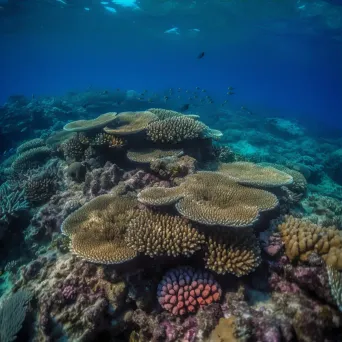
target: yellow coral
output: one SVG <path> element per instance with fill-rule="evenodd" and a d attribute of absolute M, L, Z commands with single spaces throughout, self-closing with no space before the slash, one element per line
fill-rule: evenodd
<path fill-rule="evenodd" d="M 181 255 L 189 256 L 201 248 L 201 245 L 204 241 L 204 236 L 191 226 L 187 220 L 183 218 L 155 212 L 150 210 L 140 211 L 130 223 L 126 236 L 126 240 L 129 246 L 134 249 L 151 257 L 156 256 L 166 255 L 175 257 Z"/>
<path fill-rule="evenodd" d="M 131 161 L 139 163 L 150 163 L 159 159 L 165 158 L 168 157 L 177 157 L 184 153 L 183 152 L 183 151 L 179 149 L 180 150 L 171 149 L 165 150 L 157 149 L 149 148 L 151 149 L 135 150 L 130 150 L 127 152 L 127 156 Z"/>
<path fill-rule="evenodd" d="M 150 123 L 154 121 L 158 120 L 158 117 L 154 114 L 148 111 L 143 111 L 139 112 L 123 112 L 117 115 L 113 123 L 114 128 L 108 127 L 104 127 L 104 131 L 109 134 L 120 135 L 128 135 L 138 133 L 145 130 Z"/>
<path fill-rule="evenodd" d="M 281 233 L 283 241 L 285 245 L 285 253 L 292 261 L 298 258 L 305 262 L 312 253 L 316 253 L 322 257 L 328 265 L 339 270 L 342 270 L 342 233 L 333 227 L 324 228 L 311 222 L 289 216 L 285 216 L 285 220 L 278 227 Z"/>
<path fill-rule="evenodd" d="M 259 243 L 253 232 L 248 230 L 237 234 L 234 232 L 228 234 L 224 233 L 209 236 L 207 240 L 207 249 L 205 259 L 207 268 L 219 274 L 231 273 L 239 277 L 250 273 L 258 267 L 261 261 Z"/>
<path fill-rule="evenodd" d="M 82 132 L 96 129 L 101 128 L 105 126 L 109 123 L 114 120 L 117 114 L 116 112 L 110 112 L 101 115 L 94 119 L 88 120 L 81 120 L 73 121 L 65 125 L 63 128 L 65 131 L 74 132 Z"/>
<path fill-rule="evenodd" d="M 292 176 L 284 172 L 272 167 L 266 166 L 261 166 L 261 165 L 249 162 L 234 162 L 232 163 L 221 163 L 218 168 L 218 172 L 222 173 L 238 183 L 246 185 L 250 185 L 260 187 L 278 187 L 291 184 L 293 180 Z"/>
<path fill-rule="evenodd" d="M 135 199 L 130 197 L 123 197 L 108 195 L 102 195 L 89 202 L 71 214 L 67 218 L 63 223 L 61 229 L 63 233 L 71 238 L 70 248 L 73 253 L 86 260 L 98 263 L 109 264 L 115 264 L 124 262 L 133 259 L 136 255 L 136 251 L 127 246 L 125 239 L 126 230 L 129 222 L 133 217 L 135 212 L 134 209 L 137 203 Z"/>
<path fill-rule="evenodd" d="M 147 205 L 168 205 L 176 203 L 176 208 L 180 214 L 193 221 L 208 225 L 218 225 L 234 227 L 243 227 L 252 225 L 258 220 L 260 212 L 272 209 L 277 206 L 278 202 L 276 196 L 264 190 L 254 188 L 250 188 L 236 183 L 220 173 L 212 172 L 199 172 L 199 173 L 187 176 L 184 181 L 180 186 L 173 188 L 162 188 L 156 187 L 143 190 L 138 196 L 138 200 Z"/>

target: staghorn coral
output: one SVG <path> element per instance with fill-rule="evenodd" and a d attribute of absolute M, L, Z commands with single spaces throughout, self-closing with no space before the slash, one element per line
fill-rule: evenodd
<path fill-rule="evenodd" d="M 123 112 L 117 115 L 117 116 L 112 124 L 116 126 L 116 128 L 105 127 L 104 130 L 107 133 L 117 135 L 126 135 L 138 133 L 145 130 L 150 123 L 154 121 L 158 120 L 158 117 L 152 113 L 148 111 L 143 111 L 139 112 Z"/>
<path fill-rule="evenodd" d="M 329 285 L 330 285 L 331 293 L 335 301 L 337 306 L 342 313 L 342 273 L 333 268 L 329 266 L 327 266 L 327 270 Z"/>
<path fill-rule="evenodd" d="M 218 284 L 210 273 L 194 269 L 190 267 L 183 266 L 170 270 L 166 273 L 158 286 L 157 295 L 160 305 L 166 310 L 170 312 L 174 315 L 184 315 L 188 313 L 195 313 L 199 308 L 219 301 L 221 297 L 222 291 L 220 285 Z"/>
<path fill-rule="evenodd" d="M 248 162 L 235 162 L 231 163 L 221 163 L 218 168 L 218 172 L 223 174 L 240 184 L 261 187 L 278 187 L 291 184 L 293 182 L 293 178 L 288 174 L 271 167 L 262 166 L 254 163 Z"/>
<path fill-rule="evenodd" d="M 25 290 L 20 290 L 13 294 L 9 297 L 3 300 L 0 304 L 0 342 L 10 342 L 16 340 L 17 335 L 22 327 L 28 308 L 29 303 L 31 299 L 30 293 Z"/>
<path fill-rule="evenodd" d="M 147 134 L 148 138 L 154 142 L 169 143 L 173 144 L 178 143 L 183 141 L 202 137 L 206 127 L 202 122 L 189 118 L 185 116 L 178 116 L 167 119 L 153 122 L 148 125 L 147 130 Z"/>
<path fill-rule="evenodd" d="M 81 120 L 73 121 L 65 125 L 63 128 L 65 131 L 74 132 L 81 132 L 93 130 L 101 128 L 105 126 L 114 120 L 117 114 L 116 112 L 110 112 L 101 115 L 94 119 L 88 120 Z"/>
<path fill-rule="evenodd" d="M 238 277 L 248 274 L 255 270 L 261 263 L 259 242 L 252 231 L 234 233 L 236 232 L 228 233 L 215 234 L 208 236 L 206 244 L 206 253 L 205 257 L 206 267 L 207 268 L 219 274 L 223 274 L 230 273 L 235 275 Z"/>
<path fill-rule="evenodd" d="M 43 139 L 37 138 L 28 141 L 20 145 L 17 149 L 17 153 L 22 154 L 22 153 L 34 148 L 41 147 L 45 145 L 45 143 Z"/>
<path fill-rule="evenodd" d="M 61 229 L 63 233 L 71 238 L 70 248 L 73 253 L 86 260 L 98 263 L 109 264 L 115 264 L 124 262 L 133 259 L 136 255 L 136 251 L 128 246 L 125 240 L 126 229 L 130 220 L 133 216 L 135 212 L 133 209 L 137 203 L 135 199 L 130 197 L 122 197 L 110 195 L 102 195 L 92 200 L 71 214 L 63 223 Z"/>
<path fill-rule="evenodd" d="M 169 118 L 176 117 L 184 116 L 185 115 L 176 111 L 171 110 L 167 109 L 159 108 L 150 108 L 148 110 L 157 116 L 159 120 L 164 120 Z M 193 119 L 197 119 L 200 117 L 197 115 L 188 114 L 190 115 L 186 115 L 186 117 L 188 117 Z"/>
<path fill-rule="evenodd" d="M 325 228 L 302 219 L 296 218 L 286 215 L 283 223 L 281 223 L 278 227 L 281 233 L 283 241 L 285 245 L 285 252 L 290 260 L 300 259 L 302 261 L 307 261 L 311 254 L 315 253 L 321 256 L 327 265 L 342 271 L 342 233 L 333 227 Z"/>
<path fill-rule="evenodd" d="M 160 159 L 166 158 L 170 158 L 174 157 L 175 158 L 183 154 L 183 151 L 179 149 L 180 150 L 171 149 L 165 150 L 150 148 L 151 149 L 135 150 L 128 150 L 127 155 L 128 159 L 134 162 L 141 163 L 150 163 Z"/>
<path fill-rule="evenodd" d="M 207 225 L 218 225 L 230 227 L 244 227 L 252 225 L 259 219 L 260 212 L 270 210 L 278 205 L 278 199 L 272 194 L 263 190 L 243 186 L 234 182 L 222 174 L 213 172 L 199 172 L 199 173 L 187 176 L 184 181 L 180 186 L 172 188 L 151 188 L 141 191 L 138 196 L 138 200 L 144 204 L 157 206 L 164 205 L 170 205 L 176 203 L 176 208 L 180 214 L 191 220 Z"/>
<path fill-rule="evenodd" d="M 189 256 L 201 248 L 204 241 L 204 236 L 191 226 L 187 220 L 183 218 L 160 213 L 149 210 L 145 210 L 137 213 L 135 217 L 130 221 L 126 236 L 126 241 L 128 246 L 139 252 L 151 256 L 149 257 L 165 255 L 176 257 L 180 255 Z"/>
<path fill-rule="evenodd" d="M 75 136 L 66 141 L 61 145 L 61 149 L 67 162 L 71 163 L 76 161 L 80 161 L 84 158 L 84 154 L 86 147 L 85 145 L 81 143 L 78 136 Z"/>
<path fill-rule="evenodd" d="M 37 166 L 42 165 L 51 154 L 51 149 L 45 146 L 40 146 L 42 147 L 36 147 L 28 150 L 19 155 L 12 164 L 12 167 L 15 172 L 23 172 L 27 170 L 28 169 L 36 168 Z"/>

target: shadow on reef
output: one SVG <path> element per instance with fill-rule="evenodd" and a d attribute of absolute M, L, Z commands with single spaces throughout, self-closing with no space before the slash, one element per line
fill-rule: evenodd
<path fill-rule="evenodd" d="M 35 137 L 18 145 L 15 153 L 1 164 L 0 210 L 1 234 L 0 316 L 7 329 L 0 329 L 1 340 L 72 341 L 271 341 L 338 342 L 341 338 L 342 235 L 341 226 L 342 207 L 340 201 L 319 192 L 322 183 L 312 184 L 313 174 L 320 174 L 324 182 L 334 183 L 321 167 L 316 167 L 310 156 L 284 163 L 283 149 L 271 158 L 270 151 L 280 145 L 284 136 L 298 138 L 300 149 L 313 146 L 314 141 L 302 139 L 303 129 L 283 120 L 270 120 L 266 126 L 270 133 L 263 136 L 244 130 L 249 139 L 237 132 L 240 122 L 231 127 L 222 124 L 224 134 L 202 123 L 198 116 L 157 108 L 142 111 L 110 112 L 92 118 L 77 116 L 83 120 L 59 123 Z M 37 105 L 19 97 L 14 104 L 9 103 L 6 110 Z M 267 141 L 272 143 L 265 160 L 255 158 Z M 55 100 L 47 99 L 38 102 L 47 111 Z M 71 109 L 75 105 L 64 100 L 61 106 Z M 337 184 L 331 192 L 339 199 Z"/>

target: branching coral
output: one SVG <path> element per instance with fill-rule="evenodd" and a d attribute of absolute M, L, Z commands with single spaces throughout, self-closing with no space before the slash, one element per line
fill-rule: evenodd
<path fill-rule="evenodd" d="M 152 109 L 148 109 L 148 110 L 157 116 L 159 120 L 164 120 L 169 118 L 176 117 L 184 116 L 185 115 L 176 111 L 166 109 L 158 108 L 150 108 Z M 186 115 L 186 117 L 194 119 L 198 119 L 199 117 L 200 116 L 196 115 L 188 114 L 190 115 Z"/>
<path fill-rule="evenodd" d="M 126 229 L 135 212 L 133 209 L 137 203 L 135 199 L 130 197 L 119 197 L 111 195 L 102 195 L 92 200 L 71 214 L 63 223 L 61 229 L 64 234 L 70 237 L 71 241 L 70 248 L 73 253 L 86 260 L 98 263 L 109 264 L 118 264 L 133 259 L 136 255 L 136 251 L 128 246 L 125 240 Z"/>
<path fill-rule="evenodd" d="M 71 122 L 65 125 L 63 129 L 66 131 L 73 132 L 81 132 L 93 130 L 101 128 L 105 126 L 109 123 L 112 122 L 115 118 L 117 113 L 115 112 L 110 112 L 101 115 L 94 119 L 90 120 L 79 120 Z"/>
<path fill-rule="evenodd" d="M 272 167 L 258 165 L 258 164 L 247 162 L 235 162 L 231 163 L 223 163 L 219 165 L 218 172 L 223 174 L 240 184 L 255 186 L 260 187 L 278 187 L 291 184 L 293 180 L 292 176 L 284 172 L 278 170 Z"/>
<path fill-rule="evenodd" d="M 342 233 L 333 227 L 325 228 L 307 221 L 289 216 L 285 216 L 284 222 L 277 227 L 281 232 L 283 241 L 285 244 L 285 251 L 287 256 L 292 260 L 299 259 L 303 261 L 306 261 L 312 253 L 316 253 L 322 257 L 327 265 L 342 271 Z"/>
<path fill-rule="evenodd" d="M 165 158 L 168 157 L 177 157 L 183 154 L 183 150 L 177 150 L 173 149 L 165 150 L 156 149 L 150 148 L 152 149 L 134 150 L 130 150 L 127 152 L 127 156 L 131 161 L 139 163 L 150 163 L 159 159 Z"/>
<path fill-rule="evenodd" d="M 27 199 L 30 203 L 37 204 L 42 203 L 48 200 L 55 192 L 57 187 L 56 176 L 54 173 L 49 170 L 47 170 L 39 174 L 29 178 L 25 183 L 24 187 L 25 193 Z"/>
<path fill-rule="evenodd" d="M 154 256 L 166 255 L 175 257 L 181 255 L 189 256 L 201 248 L 201 245 L 204 241 L 204 236 L 191 226 L 185 218 L 158 213 L 150 210 L 139 211 L 131 222 L 130 222 L 126 237 L 126 241 L 130 247 L 137 251 L 153 257 Z"/>
<path fill-rule="evenodd" d="M 78 136 L 75 136 L 66 141 L 61 145 L 61 149 L 63 152 L 64 156 L 68 162 L 70 162 L 81 161 L 84 157 L 84 152 L 86 148 L 87 147 L 83 144 L 82 144 Z"/>
<path fill-rule="evenodd" d="M 147 134 L 150 140 L 154 142 L 169 143 L 178 143 L 183 141 L 202 137 L 207 127 L 202 122 L 189 118 L 185 116 L 177 116 L 167 119 L 153 122 L 147 126 Z"/>
<path fill-rule="evenodd" d="M 148 111 L 143 111 L 141 112 L 123 112 L 118 115 L 117 116 L 112 124 L 116 128 L 105 127 L 104 130 L 107 133 L 117 135 L 128 135 L 138 133 L 145 130 L 150 123 L 154 121 L 158 120 L 158 117 L 154 114 Z"/>
<path fill-rule="evenodd" d="M 31 297 L 30 293 L 24 290 L 19 290 L 6 299 L 0 303 L 0 342 L 8 342 L 16 340 L 16 336 L 22 327 L 28 308 L 29 300 L 30 302 Z"/>
<path fill-rule="evenodd" d="M 176 203 L 176 208 L 180 214 L 191 220 L 207 225 L 218 225 L 232 227 L 243 227 L 252 225 L 258 220 L 260 212 L 270 210 L 277 206 L 278 202 L 277 197 L 267 191 L 243 186 L 236 183 L 220 173 L 210 172 L 199 172 L 199 173 L 187 176 L 184 181 L 180 186 L 173 188 L 160 188 L 156 187 L 143 190 L 138 196 L 139 201 L 145 204 L 154 206 L 169 205 Z"/>
<path fill-rule="evenodd" d="M 98 133 L 94 135 L 87 135 L 83 133 L 79 133 L 79 139 L 81 143 L 85 145 L 96 146 L 107 146 L 111 148 L 119 148 L 124 146 L 124 141 L 121 139 L 112 135 L 105 133 Z"/>
<path fill-rule="evenodd" d="M 12 164 L 12 167 L 14 171 L 18 172 L 22 172 L 28 169 L 34 168 L 40 165 L 45 162 L 45 161 L 51 154 L 51 149 L 45 146 L 40 146 L 42 147 L 37 147 L 27 150 L 18 156 Z"/>
<path fill-rule="evenodd" d="M 8 223 L 11 217 L 16 217 L 19 212 L 28 209 L 28 204 L 26 200 L 24 190 L 20 191 L 11 189 L 7 183 L 5 183 L 0 186 L 0 221 L 6 222 Z"/>
<path fill-rule="evenodd" d="M 231 273 L 239 277 L 248 274 L 258 267 L 261 261 L 259 243 L 257 239 L 252 231 L 246 231 L 237 233 L 233 232 L 229 234 L 225 233 L 210 235 L 207 239 L 206 245 L 207 249 L 205 259 L 207 268 L 217 273 L 222 274 Z"/>
<path fill-rule="evenodd" d="M 40 147 L 45 145 L 45 143 L 43 139 L 37 138 L 36 139 L 30 140 L 20 145 L 17 149 L 17 153 L 21 154 L 26 151 L 35 148 Z"/>

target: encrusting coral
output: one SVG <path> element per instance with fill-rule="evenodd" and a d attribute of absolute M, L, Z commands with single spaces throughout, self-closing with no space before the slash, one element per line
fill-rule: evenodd
<path fill-rule="evenodd" d="M 205 259 L 207 268 L 219 274 L 231 273 L 239 277 L 250 273 L 258 267 L 261 261 L 259 242 L 252 231 L 247 230 L 238 233 L 228 233 L 214 234 L 207 237 Z"/>
<path fill-rule="evenodd" d="M 154 121 L 158 120 L 158 117 L 154 114 L 148 111 L 144 111 L 140 112 L 123 112 L 117 115 L 112 125 L 116 128 L 105 127 L 104 130 L 107 133 L 117 135 L 128 135 L 138 133 L 145 130 L 150 123 Z"/>
<path fill-rule="evenodd" d="M 338 270 L 342 270 L 342 232 L 332 227 L 325 228 L 305 220 L 296 218 L 292 216 L 285 216 L 284 222 L 279 225 L 278 228 L 280 230 L 285 247 L 285 252 L 291 261 L 297 259 L 304 261 L 308 260 L 311 254 L 315 253 L 321 256 L 326 263 L 328 265 Z"/>
<path fill-rule="evenodd" d="M 218 172 L 223 174 L 240 184 L 261 187 L 278 187 L 291 184 L 293 180 L 292 176 L 286 173 L 269 166 L 262 166 L 254 163 L 248 162 L 235 162 L 231 163 L 221 163 L 218 168 Z"/>
<path fill-rule="evenodd" d="M 140 192 L 138 196 L 138 200 L 146 205 L 158 206 L 176 204 L 176 208 L 179 213 L 185 217 L 196 222 L 207 225 L 218 225 L 230 227 L 244 227 L 253 225 L 259 218 L 260 212 L 266 211 L 274 208 L 279 204 L 276 196 L 264 190 L 252 188 L 237 184 L 224 175 L 216 172 L 199 172 L 195 174 L 186 177 L 184 182 L 177 187 L 171 188 L 160 188 L 156 187 L 146 189 Z"/>
<path fill-rule="evenodd" d="M 150 163 L 156 161 L 156 160 L 168 157 L 177 157 L 183 154 L 182 150 L 171 149 L 165 150 L 157 149 L 149 148 L 151 149 L 135 150 L 128 150 L 127 155 L 128 159 L 134 162 L 141 163 Z"/>
<path fill-rule="evenodd" d="M 157 295 L 160 305 L 166 310 L 170 312 L 174 315 L 184 315 L 188 313 L 195 313 L 199 308 L 219 301 L 222 295 L 222 291 L 220 286 L 209 272 L 205 272 L 184 266 L 170 270 L 166 273 L 158 286 Z"/>
<path fill-rule="evenodd" d="M 131 197 L 122 197 L 110 195 L 102 195 L 92 200 L 74 212 L 66 218 L 61 227 L 62 233 L 70 237 L 71 241 L 70 246 L 71 251 L 78 256 L 89 261 L 106 264 L 118 264 L 133 259 L 136 255 L 136 251 L 128 246 L 125 240 L 125 235 L 128 223 L 134 215 L 135 211 L 133 210 L 137 203 L 135 199 Z"/>
<path fill-rule="evenodd" d="M 117 114 L 116 112 L 110 112 L 101 115 L 94 119 L 88 120 L 81 120 L 73 121 L 65 125 L 63 129 L 66 131 L 73 132 L 81 132 L 88 131 L 101 128 L 105 126 L 109 123 L 114 120 Z"/>
<path fill-rule="evenodd" d="M 156 212 L 151 210 L 144 210 L 137 213 L 134 218 L 130 221 L 126 236 L 127 245 L 137 251 L 150 256 L 150 257 L 166 255 L 175 257 L 181 255 L 188 256 L 199 250 L 204 241 L 204 235 L 200 233 L 194 228 L 189 223 L 186 219 L 177 216 L 173 216 Z"/>

